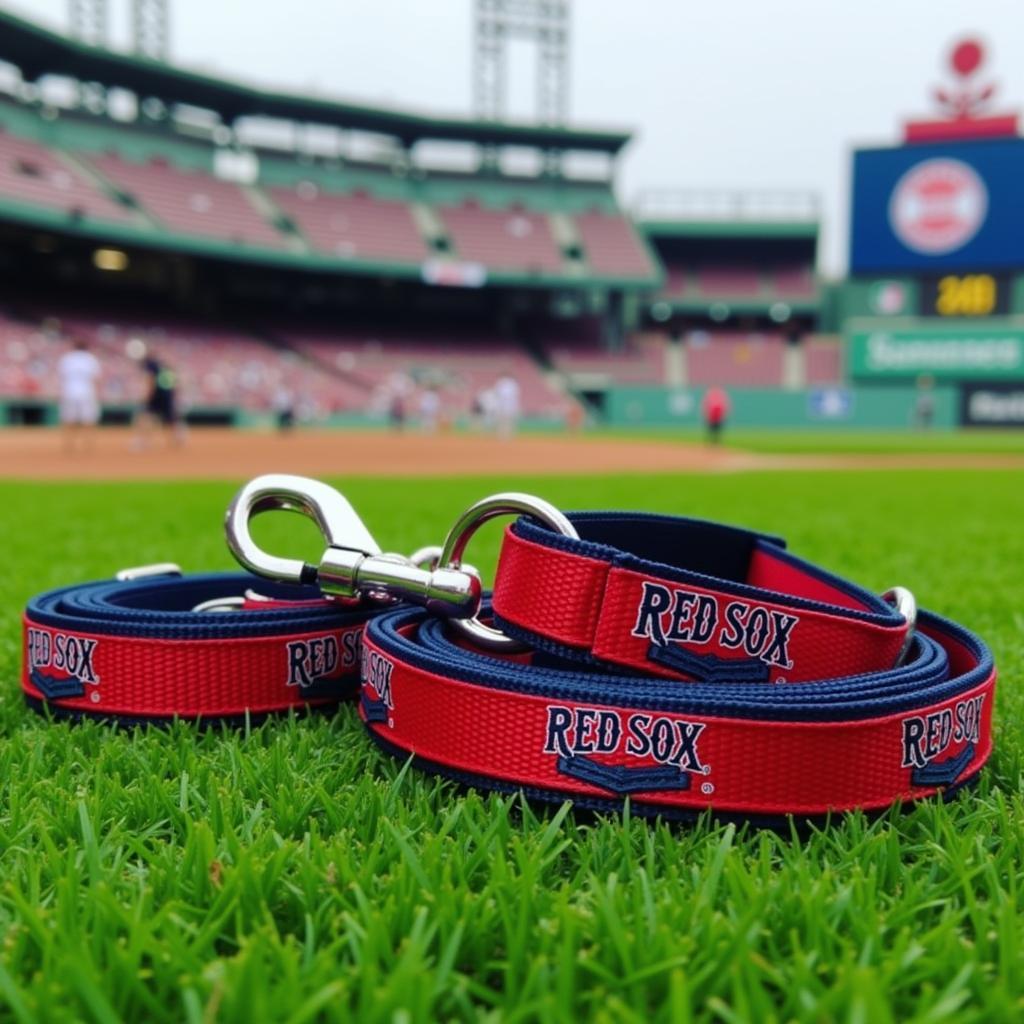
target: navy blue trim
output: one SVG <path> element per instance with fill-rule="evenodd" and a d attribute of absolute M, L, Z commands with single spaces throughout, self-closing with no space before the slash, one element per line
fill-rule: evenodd
<path fill-rule="evenodd" d="M 958 755 L 952 756 L 942 761 L 934 761 L 922 767 L 913 769 L 911 780 L 914 786 L 931 787 L 953 785 L 975 756 L 975 746 L 971 742 Z"/>
<path fill-rule="evenodd" d="M 690 774 L 675 767 L 658 765 L 634 767 L 605 765 L 583 756 L 558 757 L 557 768 L 560 773 L 619 794 L 652 791 L 684 791 L 690 789 Z"/>
<path fill-rule="evenodd" d="M 643 540 L 644 531 L 654 525 L 674 525 L 682 540 L 690 527 L 715 525 L 679 517 L 650 516 L 639 513 L 613 513 L 594 515 L 570 513 L 568 517 L 583 535 L 579 540 L 566 537 L 528 518 L 519 518 L 510 528 L 517 537 L 557 550 L 607 562 L 610 566 L 643 574 L 661 580 L 683 583 L 755 601 L 821 613 L 836 615 L 886 627 L 897 627 L 903 624 L 904 618 L 877 595 L 785 551 L 780 539 L 723 526 L 723 548 L 730 542 L 740 545 L 740 551 L 726 556 L 721 548 L 714 552 L 715 558 L 735 563 L 739 556 L 743 556 L 745 581 L 753 549 L 760 549 L 862 604 L 864 609 L 852 609 L 844 605 L 808 599 L 747 584 L 743 580 L 710 574 L 677 564 L 635 556 L 629 549 Z M 598 519 L 606 525 L 618 525 L 622 534 L 617 545 L 597 544 L 585 539 L 586 525 Z"/>
<path fill-rule="evenodd" d="M 32 623 L 51 628 L 107 636 L 184 640 L 247 638 L 343 629 L 348 625 L 362 625 L 370 611 L 322 604 L 301 608 L 280 608 L 198 613 L 189 610 L 203 601 L 242 594 L 249 587 L 266 596 L 294 601 L 322 597 L 317 588 L 275 583 L 238 572 L 170 577 L 155 577 L 126 582 L 109 579 L 52 590 L 31 598 L 25 611 Z"/>
<path fill-rule="evenodd" d="M 69 708 L 23 693 L 26 706 L 41 717 L 73 725 L 86 721 L 97 721 L 116 728 L 168 728 L 176 721 L 185 722 L 202 730 L 217 728 L 236 728 L 255 727 L 269 720 L 295 715 L 300 718 L 315 714 L 330 716 L 335 714 L 349 702 L 345 699 L 326 700 L 297 705 L 274 711 L 198 717 L 166 716 L 129 716 L 98 710 Z"/>

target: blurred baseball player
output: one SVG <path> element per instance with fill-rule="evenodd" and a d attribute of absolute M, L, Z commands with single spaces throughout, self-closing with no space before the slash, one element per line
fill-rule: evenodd
<path fill-rule="evenodd" d="M 702 412 L 705 423 L 708 443 L 713 444 L 720 443 L 722 433 L 731 411 L 731 403 L 727 392 L 722 387 L 712 386 L 706 392 L 702 401 Z"/>
<path fill-rule="evenodd" d="M 76 339 L 71 350 L 62 355 L 57 364 L 60 396 L 59 406 L 60 420 L 63 426 L 65 451 L 75 451 L 81 438 L 83 451 L 91 446 L 93 429 L 99 419 L 100 409 L 97 392 L 97 386 L 102 369 L 99 361 L 83 339 Z"/>
<path fill-rule="evenodd" d="M 178 445 L 184 444 L 186 436 L 184 426 L 179 417 L 176 402 L 177 375 L 167 364 L 143 348 L 134 350 L 132 355 L 140 361 L 142 368 L 148 379 L 149 390 L 144 405 L 136 414 L 136 435 L 132 445 L 137 451 L 148 447 L 150 435 L 155 424 L 160 423 L 166 430 L 169 440 Z"/>

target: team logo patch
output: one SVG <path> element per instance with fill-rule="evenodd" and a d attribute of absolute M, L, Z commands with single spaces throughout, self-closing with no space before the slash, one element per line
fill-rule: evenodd
<path fill-rule="evenodd" d="M 95 658 L 99 645 L 99 640 L 29 627 L 27 635 L 28 661 L 30 680 L 45 697 L 50 699 L 83 696 L 86 685 L 95 686 L 100 682 L 95 666 Z"/>
<path fill-rule="evenodd" d="M 921 716 L 910 716 L 902 720 L 902 767 L 912 768 L 912 784 L 924 786 L 948 785 L 954 783 L 973 758 L 980 735 L 982 709 L 985 694 L 958 701 L 953 707 Z M 953 744 L 965 744 L 958 754 L 941 758 Z"/>
<path fill-rule="evenodd" d="M 335 676 L 338 671 L 353 667 L 359 661 L 361 629 L 355 629 L 337 635 L 331 634 L 287 643 L 287 686 L 306 689 Z"/>
<path fill-rule="evenodd" d="M 632 635 L 651 639 L 648 658 L 703 680 L 726 678 L 737 680 L 768 681 L 770 668 L 793 669 L 789 646 L 794 629 L 800 622 L 799 616 L 738 600 L 721 603 L 716 597 L 645 581 Z M 747 655 L 754 664 L 744 664 L 743 660 L 719 656 L 712 652 L 697 655 L 688 649 L 704 647 L 739 651 Z"/>
<path fill-rule="evenodd" d="M 941 255 L 959 250 L 977 234 L 985 220 L 988 210 L 988 193 L 984 182 L 974 169 L 962 161 L 945 158 L 925 160 L 911 168 L 900 178 L 890 198 L 888 214 L 893 232 L 906 247 L 916 252 L 929 255 Z"/>
<path fill-rule="evenodd" d="M 367 722 L 386 722 L 390 725 L 390 712 L 394 707 L 392 684 L 393 661 L 376 651 L 364 648 L 361 663 L 361 678 L 362 686 L 361 703 Z"/>
<path fill-rule="evenodd" d="M 663 715 L 638 712 L 626 714 L 615 710 L 548 705 L 544 753 L 557 755 L 559 772 L 617 793 L 689 789 L 691 773 L 707 775 L 711 769 L 701 761 L 698 743 L 706 724 Z M 609 764 L 591 759 L 590 754 L 617 755 L 639 763 L 631 765 Z M 711 792 L 710 784 L 705 783 L 701 790 Z"/>

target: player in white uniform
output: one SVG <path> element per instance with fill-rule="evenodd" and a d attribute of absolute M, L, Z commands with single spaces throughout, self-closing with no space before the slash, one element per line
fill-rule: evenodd
<path fill-rule="evenodd" d="M 83 436 L 99 421 L 100 409 L 97 392 L 97 385 L 102 369 L 98 359 L 89 351 L 84 341 L 77 339 L 72 350 L 64 354 L 58 361 L 57 368 L 60 385 L 60 419 L 65 431 L 65 448 L 70 451 L 76 447 L 76 437 Z"/>
<path fill-rule="evenodd" d="M 520 411 L 520 386 L 517 380 L 509 375 L 503 375 L 494 386 L 498 433 L 500 437 L 505 438 L 511 437 L 517 430 Z"/>

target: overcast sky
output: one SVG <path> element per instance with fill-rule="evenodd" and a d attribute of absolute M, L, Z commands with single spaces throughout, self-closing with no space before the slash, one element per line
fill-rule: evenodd
<path fill-rule="evenodd" d="M 855 144 L 885 145 L 897 141 L 903 116 L 929 114 L 931 87 L 951 81 L 946 62 L 954 39 L 975 34 L 988 43 L 989 61 L 977 77 L 999 82 L 1000 107 L 1016 109 L 1024 98 L 1024 0 L 628 0 L 574 0 L 570 119 L 581 124 L 632 128 L 636 133 L 619 167 L 618 190 L 621 201 L 629 206 L 644 188 L 809 189 L 823 201 L 822 269 L 833 274 L 846 270 L 849 152 Z M 171 55 L 177 63 L 273 85 L 441 113 L 471 114 L 472 0 L 171 0 Z M 516 46 L 511 69 L 511 115 L 530 116 L 533 111 L 533 56 Z M 66 29 L 68 0 L 21 0 L 9 7 L 54 27 Z M 108 0 L 115 44 L 127 41 L 129 0 Z"/>

